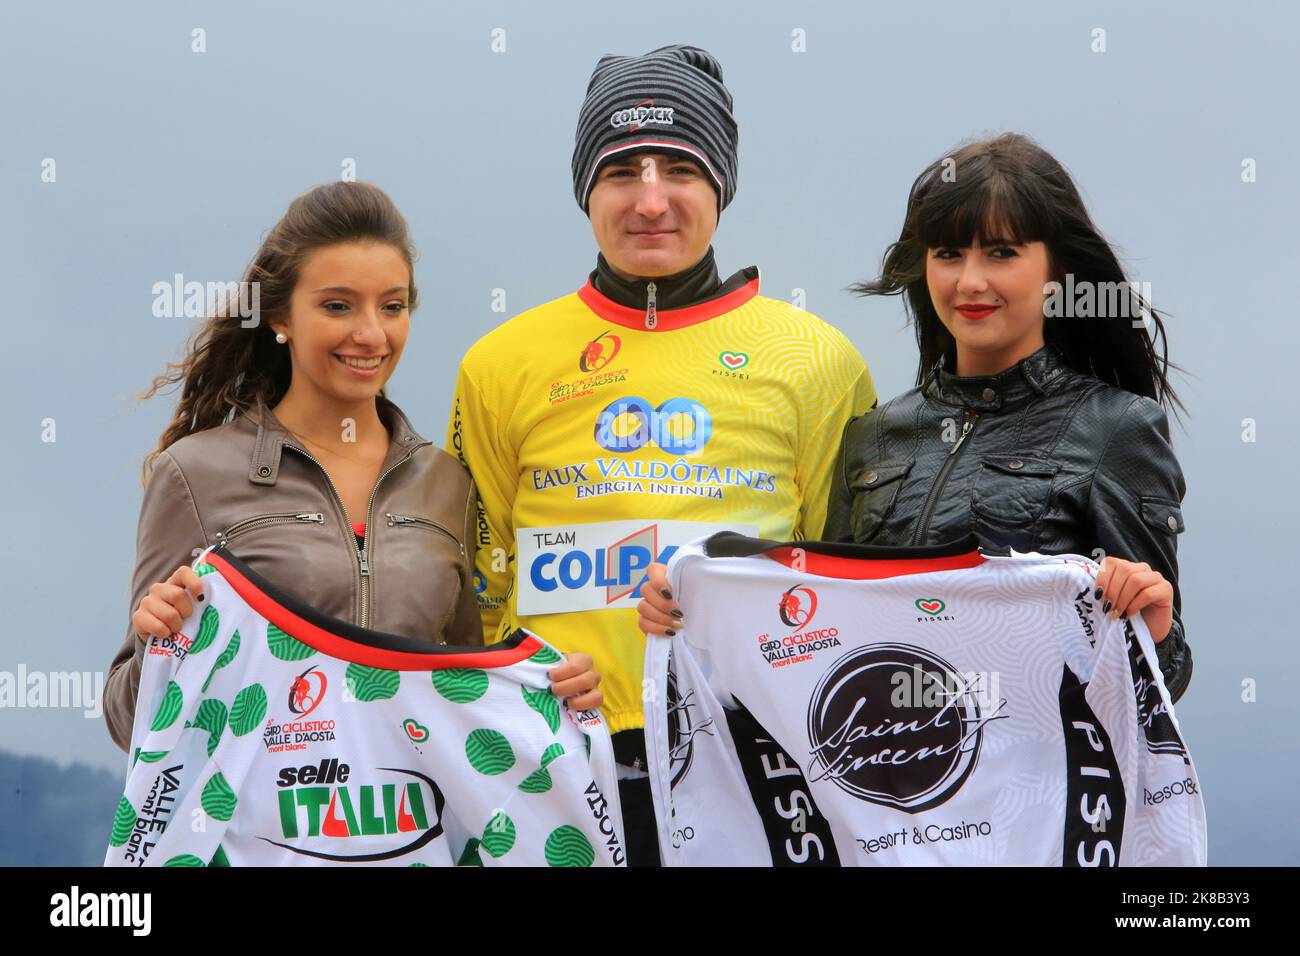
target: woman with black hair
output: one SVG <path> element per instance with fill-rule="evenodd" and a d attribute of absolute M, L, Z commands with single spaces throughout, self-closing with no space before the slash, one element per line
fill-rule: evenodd
<path fill-rule="evenodd" d="M 917 386 L 846 426 L 822 539 L 878 545 L 930 545 L 974 535 L 985 550 L 1087 555 L 1101 564 L 1095 595 L 1114 618 L 1140 612 L 1156 645 L 1165 682 L 1175 702 L 1187 688 L 1193 666 L 1180 615 L 1176 553 L 1185 483 L 1172 449 L 1165 409 L 1181 407 L 1171 387 L 1163 321 L 1126 278 L 1117 258 L 1090 218 L 1074 183 L 1060 163 L 1026 136 L 1008 134 L 970 144 L 928 166 L 912 187 L 901 236 L 887 249 L 880 277 L 852 288 L 864 295 L 902 295 L 920 347 Z M 654 565 L 641 595 L 640 624 L 647 634 L 672 634 L 682 615 L 668 593 L 664 565 Z"/>

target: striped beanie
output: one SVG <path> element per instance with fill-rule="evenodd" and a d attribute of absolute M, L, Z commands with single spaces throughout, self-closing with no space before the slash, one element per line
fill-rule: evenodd
<path fill-rule="evenodd" d="M 579 117 L 572 162 L 575 196 L 584 213 L 588 211 L 587 200 L 601 166 L 613 157 L 641 151 L 675 152 L 690 157 L 704 169 L 719 195 L 719 212 L 729 204 L 736 191 L 738 128 L 732 113 L 733 100 L 722 79 L 722 67 L 712 55 L 697 47 L 673 44 L 639 56 L 601 56 L 591 77 Z"/>

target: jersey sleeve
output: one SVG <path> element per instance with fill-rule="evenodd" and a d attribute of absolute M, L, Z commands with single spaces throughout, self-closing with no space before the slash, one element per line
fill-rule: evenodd
<path fill-rule="evenodd" d="M 826 520 L 829 494 L 842 436 L 850 419 L 870 411 L 878 401 L 868 367 L 857 351 L 845 340 L 844 353 L 838 362 L 839 372 L 849 383 L 801 439 L 796 469 L 801 505 L 795 539 L 815 539 L 820 537 Z"/>
<path fill-rule="evenodd" d="M 142 667 L 126 785 L 114 814 L 105 866 L 205 866 L 220 858 L 219 846 L 235 812 L 243 774 L 226 775 L 214 757 L 227 725 L 229 709 L 217 698 L 204 695 L 211 675 L 239 635 L 222 626 L 216 608 L 209 603 L 196 601 L 195 610 L 172 639 L 188 649 L 183 657 L 172 653 L 148 655 Z"/>
<path fill-rule="evenodd" d="M 195 548 L 206 546 L 205 533 L 187 482 L 179 466 L 169 454 L 163 452 L 156 460 L 145 489 L 138 526 L 135 567 L 133 572 L 126 638 L 111 663 L 104 689 L 104 717 L 113 741 L 124 751 L 129 747 L 144 656 L 144 643 L 137 638 L 129 618 L 153 584 L 166 580 L 177 568 L 193 560 Z"/>
<path fill-rule="evenodd" d="M 485 644 L 494 640 L 503 616 L 511 584 L 514 546 L 512 517 L 517 485 L 517 455 L 499 426 L 499 418 L 489 399 L 479 388 L 471 376 L 472 349 L 459 369 L 447 442 L 470 472 L 477 493 L 474 541 L 476 548 L 474 579 Z"/>
<path fill-rule="evenodd" d="M 460 773 L 446 773 L 439 779 L 446 796 L 445 824 L 453 857 L 460 866 L 624 866 L 626 861 L 614 759 L 608 729 L 598 711 L 573 712 L 551 694 L 549 669 L 562 658 L 558 651 L 539 640 L 540 647 L 529 659 L 511 666 L 509 675 L 471 670 L 481 682 L 477 699 L 460 694 L 459 727 L 473 728 L 462 739 L 451 722 L 435 745 L 444 750 L 447 767 L 460 766 Z M 452 674 L 450 680 L 434 682 L 448 687 L 465 679 Z"/>
<path fill-rule="evenodd" d="M 1177 537 L 1183 530 L 1181 503 L 1187 486 L 1172 450 L 1167 419 L 1159 404 L 1149 399 L 1136 397 L 1119 421 L 1109 441 L 1094 476 L 1089 508 L 1098 546 L 1107 554 L 1124 560 L 1147 563 L 1166 578 L 1174 587 L 1173 622 L 1168 636 L 1156 646 L 1161 671 L 1174 701 L 1179 700 L 1191 678 L 1191 656 L 1181 618 L 1181 598 L 1178 586 Z"/>
<path fill-rule="evenodd" d="M 462 575 L 461 590 L 451 624 L 448 630 L 448 643 L 465 646 L 481 646 L 484 642 L 484 631 L 476 594 L 477 518 L 479 500 L 477 490 L 471 478 L 467 494 L 462 532 L 467 557 L 465 570 Z"/>

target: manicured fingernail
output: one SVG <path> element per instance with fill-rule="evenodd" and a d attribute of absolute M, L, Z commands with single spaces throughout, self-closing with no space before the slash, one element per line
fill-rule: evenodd
<path fill-rule="evenodd" d="M 1127 612 L 1120 614 L 1120 619 L 1125 620 L 1127 620 Z"/>
<path fill-rule="evenodd" d="M 683 617 L 683 613 L 678 609 L 674 609 L 669 613 L 673 616 L 679 619 Z"/>
<path fill-rule="evenodd" d="M 672 599 L 672 595 L 670 590 L 665 588 L 666 589 L 661 589 L 661 594 L 665 599 L 670 600 Z"/>
<path fill-rule="evenodd" d="M 1103 613 L 1109 613 L 1113 604 L 1109 601 L 1106 601 L 1103 606 Z"/>
<path fill-rule="evenodd" d="M 676 631 L 672 629 L 666 629 L 665 634 L 670 637 L 676 636 Z"/>
<path fill-rule="evenodd" d="M 1100 599 L 1103 593 L 1103 589 L 1101 587 L 1097 587 L 1094 593 L 1094 600 Z"/>

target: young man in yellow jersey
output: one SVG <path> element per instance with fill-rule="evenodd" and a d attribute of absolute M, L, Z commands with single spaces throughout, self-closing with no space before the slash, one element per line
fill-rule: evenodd
<path fill-rule="evenodd" d="M 472 473 L 479 495 L 476 583 L 487 643 L 522 625 L 567 651 L 589 652 L 603 677 L 604 714 L 614 735 L 630 863 L 655 865 L 659 858 L 644 755 L 642 677 L 644 642 L 635 613 L 645 569 L 694 537 L 728 528 L 779 541 L 817 537 L 823 525 L 832 466 L 847 420 L 872 408 L 876 398 L 866 363 L 843 334 L 800 308 L 759 294 L 759 269 L 751 266 L 721 281 L 710 244 L 721 211 L 736 193 L 737 128 L 718 61 L 701 49 L 673 45 L 636 57 L 607 56 L 598 61 L 580 114 L 573 159 L 575 198 L 589 217 L 600 253 L 585 286 L 571 294 L 519 314 L 479 340 L 467 353 L 458 376 L 448 442 Z"/>

